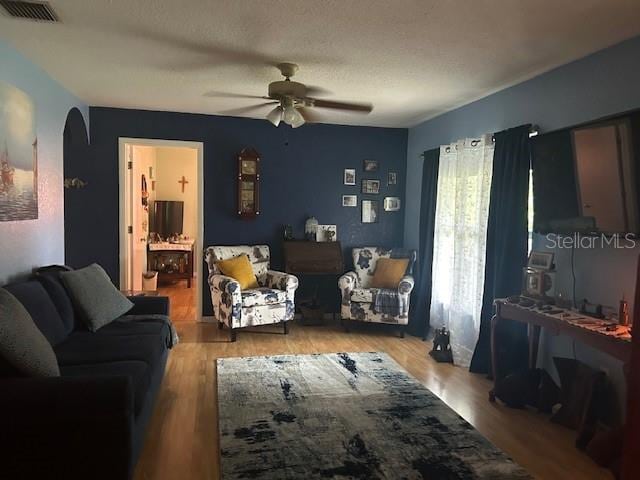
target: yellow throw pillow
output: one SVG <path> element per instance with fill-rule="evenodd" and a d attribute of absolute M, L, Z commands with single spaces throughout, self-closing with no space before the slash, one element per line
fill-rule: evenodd
<path fill-rule="evenodd" d="M 402 278 L 405 274 L 410 259 L 402 259 L 380 258 L 377 262 L 372 281 L 370 286 L 373 288 L 378 288 L 393 289 L 397 288 Z"/>
<path fill-rule="evenodd" d="M 222 273 L 227 276 L 231 277 L 240 283 L 241 289 L 246 290 L 244 289 L 258 288 L 258 283 L 250 261 L 247 255 L 243 254 L 231 259 L 218 261 L 216 264 Z"/>

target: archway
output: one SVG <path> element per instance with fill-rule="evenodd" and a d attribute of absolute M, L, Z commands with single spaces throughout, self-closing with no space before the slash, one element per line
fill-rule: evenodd
<path fill-rule="evenodd" d="M 85 121 L 81 112 L 76 108 L 72 108 L 67 115 L 63 136 L 63 149 L 64 179 L 65 183 L 64 194 L 65 264 L 74 267 L 82 267 L 91 262 L 90 256 L 91 244 L 91 223 L 94 219 L 94 214 L 91 210 L 92 202 L 88 201 L 90 178 L 89 151 L 89 141 Z"/>

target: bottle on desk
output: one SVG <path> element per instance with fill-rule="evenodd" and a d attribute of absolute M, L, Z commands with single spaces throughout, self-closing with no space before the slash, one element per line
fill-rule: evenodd
<path fill-rule="evenodd" d="M 620 325 L 624 326 L 628 326 L 629 324 L 629 319 L 628 302 L 624 299 L 624 295 L 621 301 L 620 299 L 618 317 L 618 321 Z"/>

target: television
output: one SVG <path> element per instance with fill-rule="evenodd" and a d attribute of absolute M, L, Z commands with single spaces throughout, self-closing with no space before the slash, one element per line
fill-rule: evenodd
<path fill-rule="evenodd" d="M 532 154 L 534 209 L 534 231 L 540 233 L 623 234 L 640 235 L 640 111 L 607 118 L 537 136 L 532 139 Z"/>
<path fill-rule="evenodd" d="M 174 201 L 156 200 L 153 204 L 151 219 L 151 232 L 157 233 L 162 239 L 166 239 L 174 234 L 183 234 L 183 220 L 184 202 L 180 201 Z"/>

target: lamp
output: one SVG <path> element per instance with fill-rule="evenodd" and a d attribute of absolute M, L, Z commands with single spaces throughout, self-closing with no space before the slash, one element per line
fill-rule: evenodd
<path fill-rule="evenodd" d="M 274 126 L 278 127 L 279 124 L 282 119 L 283 115 L 283 111 L 282 106 L 278 105 L 266 116 L 267 120 L 269 120 Z"/>
<path fill-rule="evenodd" d="M 293 128 L 297 128 L 301 126 L 305 123 L 305 120 L 301 113 L 296 109 L 294 99 L 287 97 L 282 99 L 282 103 L 273 109 L 266 117 L 276 128 L 282 120 Z"/>
<path fill-rule="evenodd" d="M 305 121 L 304 117 L 302 115 L 298 110 L 294 108 L 294 119 L 288 124 L 290 124 L 292 128 L 297 128 L 303 125 L 304 125 Z"/>

